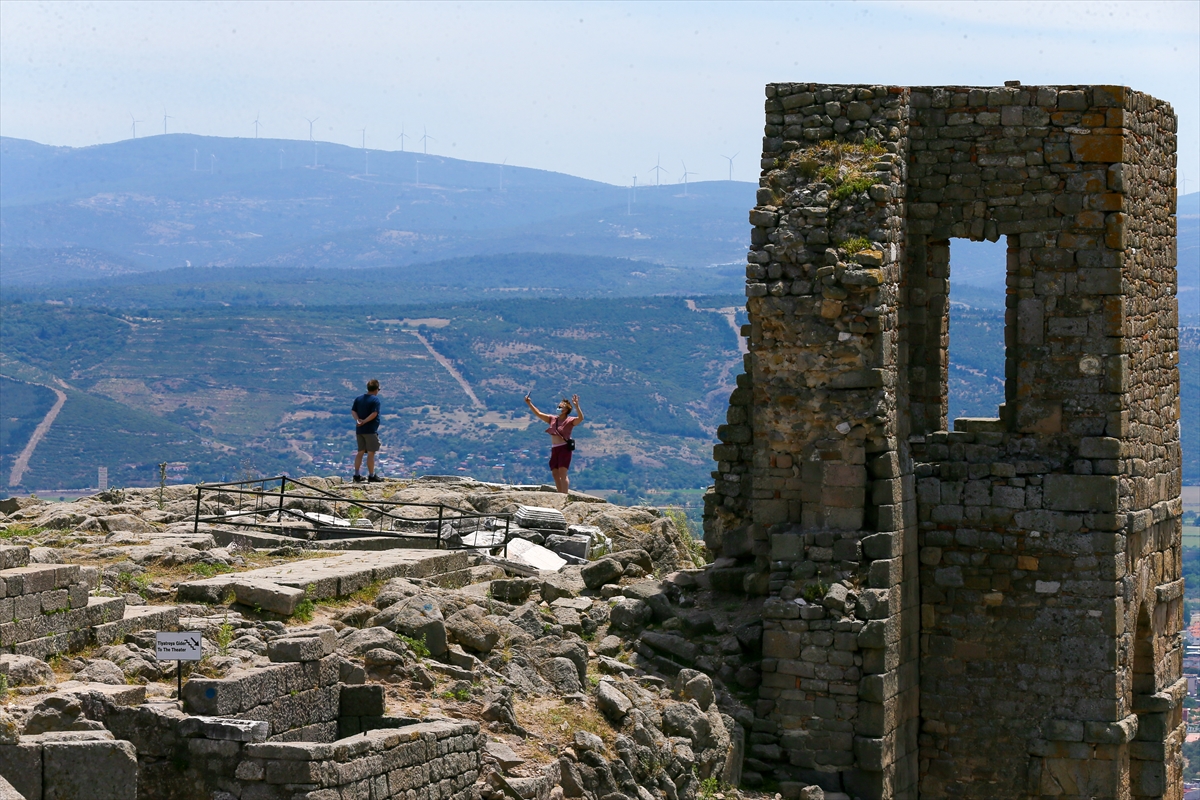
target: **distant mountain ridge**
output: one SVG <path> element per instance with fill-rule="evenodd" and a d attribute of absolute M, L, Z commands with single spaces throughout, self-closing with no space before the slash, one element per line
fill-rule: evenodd
<path fill-rule="evenodd" d="M 490 253 L 555 252 L 639 259 L 681 267 L 742 261 L 748 229 L 745 212 L 754 204 L 755 184 L 723 181 L 631 189 L 542 170 L 469 162 L 442 156 L 357 149 L 334 144 L 267 139 L 231 139 L 172 134 L 82 148 L 55 147 L 0 137 L 0 252 L 7 263 L 2 277 L 7 284 L 57 282 L 189 266 L 369 267 L 396 266 Z"/>

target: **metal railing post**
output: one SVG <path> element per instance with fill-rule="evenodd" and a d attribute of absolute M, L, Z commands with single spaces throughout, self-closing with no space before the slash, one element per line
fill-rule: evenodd
<path fill-rule="evenodd" d="M 504 553 L 504 558 L 508 559 L 508 545 L 510 538 L 510 529 L 511 517 L 506 515 L 505 522 Z"/>
<path fill-rule="evenodd" d="M 281 476 L 280 482 L 279 498 L 277 516 L 277 522 L 281 524 L 282 522 L 282 513 L 284 504 L 285 488 L 287 481 L 287 477 L 286 474 Z"/>
<path fill-rule="evenodd" d="M 442 549 L 442 536 L 443 514 L 443 507 L 441 503 L 438 504 L 438 519 L 436 541 L 437 549 Z"/>
<path fill-rule="evenodd" d="M 203 489 L 202 484 L 197 484 L 196 506 L 194 522 L 194 533 L 198 533 L 198 527 L 201 508 L 201 497 Z"/>

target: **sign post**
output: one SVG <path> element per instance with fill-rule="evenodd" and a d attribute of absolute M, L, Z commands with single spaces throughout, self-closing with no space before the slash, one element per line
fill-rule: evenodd
<path fill-rule="evenodd" d="M 182 632 L 156 632 L 156 659 L 161 660 L 177 660 L 177 698 L 181 700 L 182 682 L 182 661 L 198 661 L 202 659 L 201 644 L 202 634 L 198 631 L 186 631 Z"/>

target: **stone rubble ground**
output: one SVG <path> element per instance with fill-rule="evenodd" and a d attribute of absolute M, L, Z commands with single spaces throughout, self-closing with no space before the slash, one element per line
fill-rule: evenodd
<path fill-rule="evenodd" d="M 484 739 L 476 792 L 484 800 L 578 797 L 600 800 L 756 796 L 763 787 L 762 765 L 743 755 L 754 740 L 752 704 L 761 649 L 761 603 L 714 591 L 688 534 L 655 509 L 618 507 L 589 496 L 507 488 L 456 478 L 355 486 L 359 498 L 443 504 L 475 514 L 518 514 L 544 546 L 552 536 L 602 543 L 612 551 L 548 572 L 469 551 L 388 550 L 368 553 L 314 549 L 309 541 L 265 550 L 240 544 L 228 526 L 206 526 L 194 533 L 195 488 L 184 485 L 151 490 L 111 491 L 65 504 L 9 499 L 0 508 L 1 553 L 27 546 L 30 565 L 76 564 L 94 596 L 123 597 L 128 609 L 175 607 L 180 630 L 201 630 L 204 660 L 184 672 L 193 688 L 256 674 L 274 663 L 316 661 L 331 654 L 341 660 L 342 682 L 383 686 L 390 719 L 462 719 L 480 722 Z M 104 725 L 89 716 L 97 691 L 115 705 L 174 704 L 176 664 L 155 659 L 153 629 L 138 629 L 115 641 L 41 659 L 0 648 L 0 669 L 9 691 L 0 719 L 0 745 L 35 736 L 104 736 Z M 819 787 L 777 786 L 787 797 L 821 797 Z M 356 716 L 343 709 L 337 734 L 353 736 Z M 321 598 L 299 617 L 295 613 L 312 597 Z M 337 492 L 336 478 L 318 484 Z M 326 501 L 317 513 L 338 513 Z"/>

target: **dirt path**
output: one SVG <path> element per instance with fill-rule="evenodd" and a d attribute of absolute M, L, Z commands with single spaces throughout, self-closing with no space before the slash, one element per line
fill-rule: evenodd
<path fill-rule="evenodd" d="M 737 346 L 740 354 L 744 355 L 749 352 L 746 339 L 742 336 L 740 327 L 737 323 L 736 318 L 736 314 L 740 309 L 733 307 L 729 307 L 717 309 L 706 309 L 698 308 L 694 300 L 688 299 L 685 301 L 689 310 L 702 313 L 704 312 L 715 313 L 723 316 L 734 333 L 737 342 Z"/>
<path fill-rule="evenodd" d="M 408 332 L 421 342 L 433 357 L 457 382 L 470 399 L 475 407 L 481 410 L 486 410 L 486 406 L 480 400 L 464 377 L 457 370 L 450 361 L 435 350 L 430 343 L 419 331 L 409 330 Z"/>
<path fill-rule="evenodd" d="M 14 461 L 8 482 L 10 487 L 19 486 L 30 460 L 38 445 L 48 432 L 63 406 L 67 398 L 65 393 L 53 387 L 43 387 L 48 388 L 56 394 L 57 400 L 41 422 L 37 426 L 22 452 Z"/>

